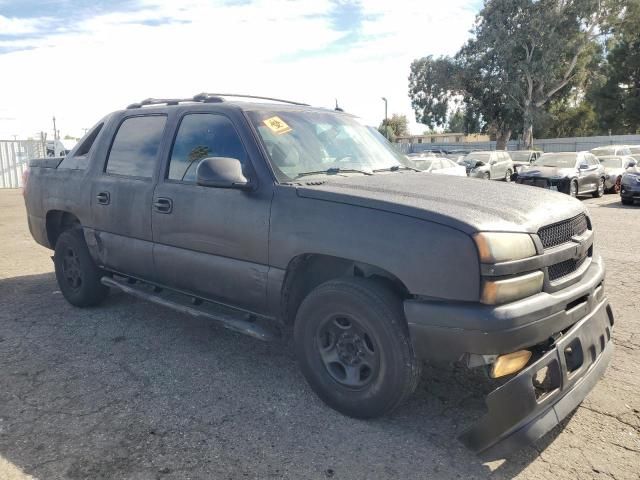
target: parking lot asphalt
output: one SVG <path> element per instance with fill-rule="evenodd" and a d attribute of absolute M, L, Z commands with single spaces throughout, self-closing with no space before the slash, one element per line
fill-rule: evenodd
<path fill-rule="evenodd" d="M 0 479 L 226 479 L 245 478 L 338 479 L 413 478 L 640 479 L 640 268 L 637 253 L 640 242 L 640 206 L 623 207 L 615 194 L 599 199 L 586 199 L 596 231 L 596 246 L 607 263 L 606 290 L 616 315 L 614 359 L 605 376 L 574 414 L 540 441 L 506 461 L 483 464 L 456 441 L 455 436 L 482 414 L 483 394 L 490 390 L 482 374 L 447 365 L 428 366 L 414 397 L 388 417 L 367 421 L 346 418 L 325 406 L 313 393 L 297 368 L 290 344 L 265 344 L 193 318 L 119 294 L 112 294 L 100 308 L 77 309 L 65 302 L 54 279 L 51 252 L 35 244 L 28 231 L 22 198 L 18 190 L 0 190 Z"/>

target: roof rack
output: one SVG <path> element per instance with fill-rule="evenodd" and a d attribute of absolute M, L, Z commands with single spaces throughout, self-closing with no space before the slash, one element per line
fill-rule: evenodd
<path fill-rule="evenodd" d="M 290 104 L 304 106 L 309 106 L 308 104 L 282 99 L 277 98 L 260 96 L 240 94 L 230 93 L 207 93 L 203 92 L 193 97 L 194 101 L 207 101 L 205 100 L 212 97 L 214 98 L 227 97 L 246 98 L 264 100 Z"/>
<path fill-rule="evenodd" d="M 190 102 L 207 103 L 220 103 L 225 101 L 223 97 L 228 97 L 245 98 L 265 100 L 303 106 L 309 106 L 308 104 L 270 97 L 266 97 L 251 95 L 224 93 L 204 93 L 204 92 L 191 97 L 193 98 L 177 99 L 164 99 L 148 98 L 139 102 L 128 105 L 126 109 L 132 109 L 141 108 L 145 106 L 164 105 L 177 105 L 180 103 Z"/>

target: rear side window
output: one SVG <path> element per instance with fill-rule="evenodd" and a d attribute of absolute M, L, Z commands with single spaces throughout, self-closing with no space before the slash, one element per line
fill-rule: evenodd
<path fill-rule="evenodd" d="M 116 134 L 107 161 L 106 172 L 110 174 L 144 178 L 152 178 L 166 121 L 166 116 L 154 115 L 156 116 L 143 116 L 127 118 L 120 126 Z"/>
<path fill-rule="evenodd" d="M 58 167 L 58 169 L 69 169 L 82 170 L 86 168 L 87 164 L 88 154 L 102 129 L 104 123 L 100 123 L 93 128 L 85 137 L 81 142 L 77 149 L 71 154 L 65 156 L 65 157 Z"/>
<path fill-rule="evenodd" d="M 187 114 L 181 121 L 172 151 L 167 178 L 171 180 L 190 182 L 196 182 L 196 169 L 201 160 L 208 157 L 230 157 L 240 160 L 242 164 L 246 165 L 247 155 L 240 139 L 231 121 L 223 115 L 211 114 Z"/>

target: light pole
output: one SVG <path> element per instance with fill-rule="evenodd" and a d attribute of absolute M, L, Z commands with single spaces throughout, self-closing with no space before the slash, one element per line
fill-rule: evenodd
<path fill-rule="evenodd" d="M 382 97 L 383 102 L 384 100 L 385 106 L 385 124 L 386 124 L 388 119 L 387 108 L 387 102 L 388 104 L 386 97 Z"/>

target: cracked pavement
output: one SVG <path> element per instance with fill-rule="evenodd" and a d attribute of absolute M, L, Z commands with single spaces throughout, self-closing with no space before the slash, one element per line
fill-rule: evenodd
<path fill-rule="evenodd" d="M 640 206 L 623 207 L 615 195 L 586 200 L 596 229 L 596 244 L 607 265 L 606 291 L 616 314 L 614 358 L 605 376 L 578 409 L 556 429 L 507 461 L 483 464 L 456 441 L 455 436 L 482 414 L 483 396 L 490 389 L 481 373 L 444 365 L 428 366 L 415 395 L 390 416 L 372 421 L 349 419 L 326 407 L 310 390 L 297 368 L 290 344 L 265 344 L 196 319 L 116 293 L 98 308 L 80 310 L 67 304 L 57 288 L 49 252 L 30 239 L 20 191 L 0 189 L 0 479 L 220 479 L 233 478 L 352 479 L 401 478 L 640 479 L 640 295 L 640 271 L 634 253 L 640 243 Z"/>

